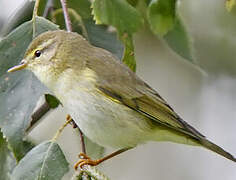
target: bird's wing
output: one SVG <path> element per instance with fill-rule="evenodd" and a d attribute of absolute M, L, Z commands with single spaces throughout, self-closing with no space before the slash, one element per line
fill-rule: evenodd
<path fill-rule="evenodd" d="M 112 99 L 119 102 L 157 122 L 164 125 L 174 129 L 185 133 L 196 138 L 203 138 L 204 136 L 180 118 L 174 111 L 158 93 L 139 78 L 127 67 L 121 63 L 120 64 L 117 60 L 111 59 L 111 55 L 107 60 L 104 55 L 102 60 L 95 60 L 88 62 L 88 66 L 95 71 L 98 77 L 97 84 L 97 88 Z M 101 51 L 101 49 L 98 50 Z"/>
<path fill-rule="evenodd" d="M 99 89 L 108 96 L 116 101 L 118 100 L 121 103 L 136 111 L 153 120 L 161 124 L 194 137 L 197 138 L 203 138 L 204 136 L 191 126 L 181 119 L 165 101 L 164 99 L 160 97 L 157 93 L 148 87 L 142 87 L 143 92 L 136 88 L 132 89 L 128 88 L 130 92 L 134 92 L 131 96 L 131 94 L 127 95 L 127 93 L 123 91 L 125 87 L 122 84 L 121 89 L 111 85 L 107 86 L 104 84 L 100 84 Z"/>

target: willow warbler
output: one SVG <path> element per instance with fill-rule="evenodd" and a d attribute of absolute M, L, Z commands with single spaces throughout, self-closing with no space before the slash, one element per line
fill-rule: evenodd
<path fill-rule="evenodd" d="M 118 152 L 131 148 L 148 141 L 167 141 L 184 144 L 200 146 L 204 147 L 221 155 L 235 162 L 236 160 L 232 155 L 208 140 L 194 128 L 180 118 L 177 114 L 158 93 L 142 80 L 127 67 L 118 60 L 109 52 L 105 50 L 91 45 L 81 36 L 75 33 L 59 30 L 43 33 L 33 40 L 25 54 L 24 58 L 20 64 L 8 70 L 10 72 L 26 68 L 34 73 L 40 81 L 46 85 L 54 94 L 58 98 L 84 134 L 99 145 L 123 149 Z"/>

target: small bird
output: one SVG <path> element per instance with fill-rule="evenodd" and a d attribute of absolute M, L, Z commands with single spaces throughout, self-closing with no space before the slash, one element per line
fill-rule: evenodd
<path fill-rule="evenodd" d="M 111 147 L 119 149 L 119 150 L 110 155 L 98 160 L 92 160 L 85 154 L 81 154 L 84 158 L 76 166 L 85 164 L 96 165 L 118 154 L 145 142 L 150 141 L 166 141 L 196 146 L 202 146 L 223 156 L 235 162 L 236 160 L 232 155 L 210 141 L 203 135 L 183 120 L 177 114 L 158 93 L 109 52 L 101 48 L 93 46 L 81 36 L 76 33 L 59 30 L 46 32 L 35 38 L 29 46 L 21 63 L 18 65 L 9 69 L 8 73 L 25 68 L 33 72 L 41 82 L 47 86 L 61 102 L 75 122 L 86 136 L 99 145 L 106 147 Z"/>

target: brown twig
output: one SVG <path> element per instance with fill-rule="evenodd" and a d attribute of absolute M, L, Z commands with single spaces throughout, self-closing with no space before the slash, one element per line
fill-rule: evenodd
<path fill-rule="evenodd" d="M 72 32 L 72 28 L 71 21 L 69 17 L 69 15 L 67 7 L 66 0 L 60 0 L 61 2 L 62 7 L 65 21 L 67 31 L 70 32 Z"/>
<path fill-rule="evenodd" d="M 77 125 L 78 132 L 79 130 L 81 144 L 82 151 L 85 155 L 86 154 L 86 150 L 84 138 L 84 134 L 83 133 Z"/>
<path fill-rule="evenodd" d="M 30 131 L 35 124 L 50 110 L 50 107 L 46 100 L 45 101 L 31 116 L 31 121 L 29 126 L 26 130 L 26 132 Z"/>

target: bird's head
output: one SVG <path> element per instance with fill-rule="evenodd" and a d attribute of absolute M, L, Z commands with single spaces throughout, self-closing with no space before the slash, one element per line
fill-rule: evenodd
<path fill-rule="evenodd" d="M 81 36 L 76 33 L 68 32 L 60 30 L 54 31 L 49 31 L 42 34 L 35 38 L 31 43 L 26 51 L 23 59 L 20 64 L 13 67 L 8 70 L 8 72 L 12 72 L 17 71 L 23 69 L 27 69 L 32 71 L 41 81 L 47 85 L 50 81 L 54 81 L 63 71 L 69 68 L 77 68 L 78 72 L 82 68 L 87 56 L 90 46 L 88 42 Z"/>

